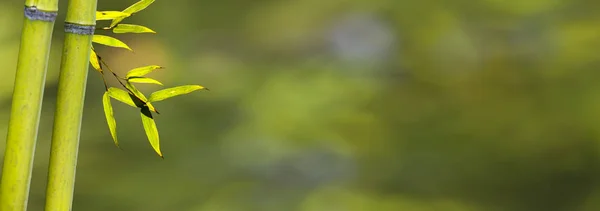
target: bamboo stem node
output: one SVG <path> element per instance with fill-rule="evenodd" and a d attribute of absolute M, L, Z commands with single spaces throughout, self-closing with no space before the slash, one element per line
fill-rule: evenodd
<path fill-rule="evenodd" d="M 95 25 L 85 25 L 74 23 L 72 23 L 66 22 L 64 27 L 66 33 L 70 33 L 82 35 L 93 35 L 95 30 Z"/>
<path fill-rule="evenodd" d="M 57 11 L 46 11 L 40 10 L 35 6 L 25 6 L 24 13 L 25 17 L 30 20 L 37 20 L 49 22 L 54 22 L 57 16 Z"/>

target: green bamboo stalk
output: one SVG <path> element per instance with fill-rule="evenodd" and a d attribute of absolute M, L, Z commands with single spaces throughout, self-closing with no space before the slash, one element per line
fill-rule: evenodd
<path fill-rule="evenodd" d="M 95 26 L 96 0 L 69 0 L 65 24 L 65 39 L 58 87 L 58 91 L 54 124 L 52 139 L 46 196 L 45 211 L 66 211 L 71 210 L 72 205 L 80 132 L 84 101 L 92 38 Z"/>
<path fill-rule="evenodd" d="M 25 17 L 23 26 L 13 94 L 12 104 L 7 136 L 2 173 L 2 178 L 0 182 L 0 211 L 25 211 L 27 206 L 33 161 L 41 109 L 42 105 L 43 90 L 55 18 L 58 8 L 58 0 L 25 0 Z"/>

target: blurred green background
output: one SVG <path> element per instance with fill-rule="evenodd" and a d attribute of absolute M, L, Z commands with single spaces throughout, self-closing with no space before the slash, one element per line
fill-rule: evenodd
<path fill-rule="evenodd" d="M 135 49 L 135 53 L 98 46 L 97 50 L 116 72 L 124 72 L 135 67 L 154 64 L 168 67 L 152 75 L 167 85 L 198 84 L 211 88 L 211 92 L 198 92 L 155 104 L 162 114 L 156 117 L 165 159 L 157 158 L 147 141 L 136 109 L 114 102 L 122 151 L 115 147 L 107 129 L 101 101 L 103 86 L 98 74 L 90 70 L 86 98 L 73 210 L 99 211 L 395 211 L 600 211 L 600 2 L 588 0 L 537 0 L 515 1 L 487 0 L 329 0 L 325 1 L 309 0 L 157 0 L 153 5 L 124 22 L 145 25 L 159 34 L 115 35 Z M 57 20 L 47 81 L 29 205 L 30 210 L 42 210 L 58 72 L 63 34 L 62 29 L 67 0 L 61 0 L 60 14 Z M 23 15 L 23 0 L 0 0 L 0 124 L 0 136 L 5 138 Z M 136 0 L 99 0 L 98 10 L 123 10 Z M 145 92 L 156 90 L 157 86 L 142 86 Z"/>

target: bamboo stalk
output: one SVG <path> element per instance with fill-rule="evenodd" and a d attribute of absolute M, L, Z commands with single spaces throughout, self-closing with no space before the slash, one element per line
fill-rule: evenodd
<path fill-rule="evenodd" d="M 45 211 L 66 211 L 71 210 L 73 197 L 81 123 L 83 111 L 85 91 L 89 64 L 89 58 L 91 50 L 91 43 L 95 25 L 96 0 L 68 0 L 65 28 L 65 39 L 58 88 L 57 101 L 51 147 Z"/>
<path fill-rule="evenodd" d="M 33 163 L 42 102 L 43 91 L 54 23 L 58 8 L 58 0 L 25 0 L 25 17 L 23 26 L 13 94 L 12 104 L 7 136 L 2 173 L 2 178 L 0 182 L 0 211 L 26 211 Z"/>

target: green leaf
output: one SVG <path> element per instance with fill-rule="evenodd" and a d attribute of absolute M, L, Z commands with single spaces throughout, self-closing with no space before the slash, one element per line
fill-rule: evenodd
<path fill-rule="evenodd" d="M 118 18 L 125 18 L 130 16 L 132 14 L 122 12 L 120 11 L 97 11 L 96 14 L 96 20 L 112 20 Z"/>
<path fill-rule="evenodd" d="M 205 88 L 199 85 L 183 85 L 185 86 L 181 86 L 160 90 L 155 92 L 150 95 L 149 102 L 155 102 L 180 95 L 187 94 L 197 90 L 205 89 Z"/>
<path fill-rule="evenodd" d="M 162 83 L 154 79 L 145 77 L 131 77 L 127 79 L 129 82 L 136 83 L 143 83 L 152 84 L 163 85 Z"/>
<path fill-rule="evenodd" d="M 132 14 L 135 13 L 136 13 L 146 8 L 156 0 L 140 0 L 124 10 L 123 11 L 123 12 Z"/>
<path fill-rule="evenodd" d="M 135 97 L 133 97 L 127 92 L 121 89 L 116 88 L 114 87 L 110 87 L 108 91 L 108 95 L 114 99 L 124 103 L 133 107 L 139 107 L 143 106 L 144 103 L 140 101 L 141 102 L 136 103 L 134 100 Z"/>
<path fill-rule="evenodd" d="M 104 111 L 109 129 L 112 137 L 117 147 L 119 147 L 119 145 L 116 132 L 116 121 L 113 114 L 113 109 L 110 101 L 109 92 L 105 92 L 103 96 L 103 103 Z"/>
<path fill-rule="evenodd" d="M 139 91 L 136 87 L 131 84 L 132 83 L 127 82 L 126 85 L 127 88 L 138 98 L 144 102 L 144 103 L 148 101 L 144 94 Z"/>
<path fill-rule="evenodd" d="M 139 25 L 127 24 L 119 24 L 114 28 L 113 29 L 113 33 L 157 33 L 154 31 L 144 26 Z"/>
<path fill-rule="evenodd" d="M 124 13 L 133 14 L 138 12 L 144 9 L 154 2 L 154 0 L 141 0 L 137 2 L 124 10 L 123 11 Z M 121 17 L 123 18 L 118 18 L 114 19 L 111 23 L 110 28 L 112 28 L 122 21 L 125 17 Z"/>
<path fill-rule="evenodd" d="M 133 51 L 131 48 L 121 41 L 115 38 L 109 36 L 101 35 L 93 35 L 93 37 L 92 41 L 96 43 L 113 47 L 123 48 Z"/>
<path fill-rule="evenodd" d="M 94 69 L 95 69 L 101 73 L 102 73 L 102 71 L 101 67 L 99 63 L 98 57 L 94 50 L 91 50 L 90 58 L 90 62 Z"/>
<path fill-rule="evenodd" d="M 162 154 L 160 149 L 159 134 L 154 120 L 151 113 L 148 108 L 149 107 L 143 107 L 141 111 L 141 117 L 144 129 L 151 145 L 158 155 L 162 158 L 164 158 Z"/>
<path fill-rule="evenodd" d="M 150 73 L 155 70 L 158 69 L 162 69 L 163 67 L 155 65 L 151 65 L 149 66 L 139 67 L 131 70 L 127 73 L 126 78 L 135 77 L 140 77 Z"/>
<path fill-rule="evenodd" d="M 142 93 L 134 86 L 129 82 L 126 82 L 126 86 L 135 96 L 136 97 L 144 103 L 150 110 L 159 114 L 159 113 L 155 108 L 148 100 L 143 93 Z"/>

